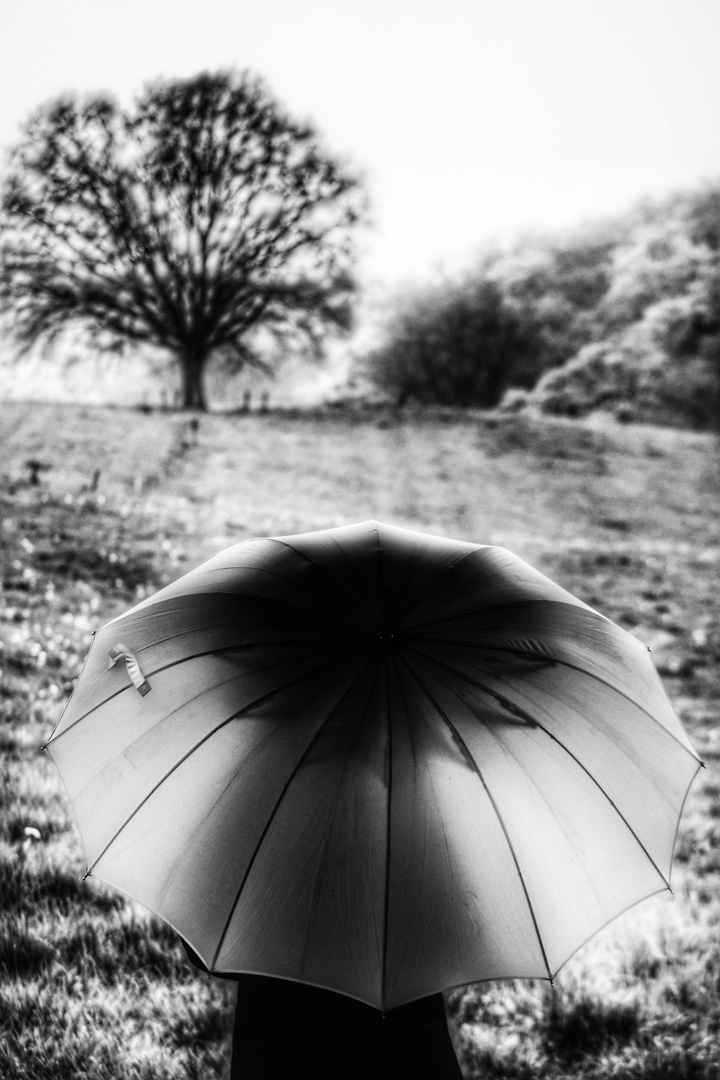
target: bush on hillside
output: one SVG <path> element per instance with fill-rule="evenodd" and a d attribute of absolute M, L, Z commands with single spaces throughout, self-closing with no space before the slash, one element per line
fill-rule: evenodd
<path fill-rule="evenodd" d="M 385 343 L 362 360 L 362 373 L 370 383 L 400 406 L 411 400 L 425 404 L 495 407 L 508 385 L 532 386 L 540 372 L 540 342 L 534 329 L 505 301 L 498 284 L 487 280 L 443 284 L 402 298 L 397 304 L 386 326 Z"/>
<path fill-rule="evenodd" d="M 653 332 L 657 327 L 647 320 L 615 339 L 587 345 L 569 363 L 545 373 L 533 390 L 522 396 L 507 394 L 500 405 L 503 412 L 532 410 L 551 415 L 579 418 L 597 411 L 614 412 L 618 418 L 704 429 L 713 426 L 717 412 L 718 378 L 716 369 L 701 356 L 694 356 L 681 360 L 674 359 L 653 340 Z"/>

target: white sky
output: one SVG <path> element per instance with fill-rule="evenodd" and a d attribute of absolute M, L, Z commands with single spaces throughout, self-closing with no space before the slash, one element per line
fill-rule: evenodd
<path fill-rule="evenodd" d="M 181 77 L 230 65 L 259 72 L 292 113 L 313 119 L 330 150 L 349 158 L 364 174 L 373 205 L 375 226 L 367 241 L 366 270 L 386 282 L 455 265 L 492 234 L 576 223 L 584 218 L 624 209 L 640 197 L 720 177 L 720 0 L 299 0 L 0 0 L 0 147 L 17 140 L 19 123 L 36 105 L 64 90 L 110 90 L 125 100 L 156 76 Z"/>

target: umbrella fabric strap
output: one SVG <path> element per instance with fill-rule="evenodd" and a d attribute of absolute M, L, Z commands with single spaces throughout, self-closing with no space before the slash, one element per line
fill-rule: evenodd
<path fill-rule="evenodd" d="M 133 652 L 128 649 L 124 644 L 119 643 L 108 650 L 109 662 L 108 669 L 110 669 L 116 664 L 119 659 L 124 658 L 127 671 L 133 684 L 143 697 L 149 692 L 151 688 L 141 671 L 139 664 Z"/>

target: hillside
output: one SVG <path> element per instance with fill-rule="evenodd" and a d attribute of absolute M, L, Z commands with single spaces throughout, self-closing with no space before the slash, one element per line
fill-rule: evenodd
<path fill-rule="evenodd" d="M 0 890 L 6 910 L 0 933 L 0 1075 L 11 1080 L 38 1080 L 52 1076 L 143 1080 L 225 1075 L 230 990 L 189 972 L 172 934 L 136 906 L 81 877 L 80 845 L 54 767 L 36 752 L 57 719 L 82 663 L 92 629 L 221 548 L 251 535 L 284 534 L 374 518 L 406 527 L 507 546 L 649 644 L 671 699 L 707 766 L 691 790 L 678 840 L 673 891 L 643 903 L 584 948 L 559 975 L 556 992 L 541 984 L 489 984 L 451 993 L 448 999 L 466 1076 L 603 1080 L 612 1076 L 717 1078 L 720 1067 L 720 959 L 716 931 L 720 913 L 720 620 L 716 587 L 720 554 L 718 446 L 710 435 L 645 426 L 598 425 L 546 418 L 436 409 L 400 417 L 390 412 L 296 412 L 201 417 L 196 430 L 187 415 L 20 402 L 0 404 L 0 645 L 0 793 Z M 30 484 L 32 459 L 44 462 L 39 484 Z"/>

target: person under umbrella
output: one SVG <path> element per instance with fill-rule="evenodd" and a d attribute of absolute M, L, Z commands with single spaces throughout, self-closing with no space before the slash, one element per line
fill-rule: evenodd
<path fill-rule="evenodd" d="M 443 995 L 439 992 L 383 1013 L 361 1001 L 317 987 L 264 976 L 248 974 L 229 976 L 238 984 L 233 1033 L 230 1080 L 283 1080 L 295 1074 L 326 1080 L 463 1080 L 449 1032 Z M 200 957 L 183 941 L 191 965 L 209 975 Z"/>

